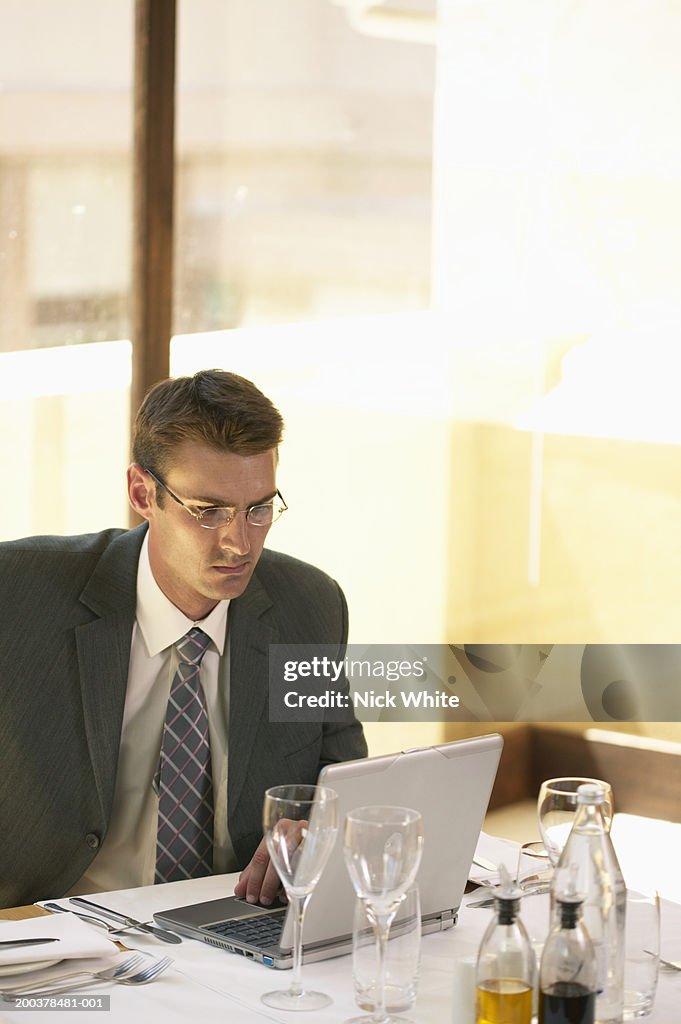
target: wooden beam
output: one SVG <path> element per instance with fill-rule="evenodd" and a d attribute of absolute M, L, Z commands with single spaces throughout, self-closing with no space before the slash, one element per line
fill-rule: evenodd
<path fill-rule="evenodd" d="M 172 331 L 174 147 L 176 0 L 136 0 L 135 23 L 134 144 L 132 299 L 132 360 L 131 415 L 133 421 L 144 394 L 152 384 L 169 375 L 169 348 Z"/>

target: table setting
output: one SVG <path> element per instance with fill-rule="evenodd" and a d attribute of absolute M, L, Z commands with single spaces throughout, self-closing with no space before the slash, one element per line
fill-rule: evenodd
<path fill-rule="evenodd" d="M 110 1020 L 147 1024 L 149 1020 L 184 1021 L 198 1016 L 207 1021 L 229 1019 L 231 1024 L 253 1024 L 264 1021 L 291 1022 L 293 1014 L 264 1007 L 259 997 L 276 986 L 277 975 L 262 966 L 188 938 L 171 948 L 152 935 L 133 931 L 124 937 L 124 944 L 156 957 L 170 952 L 174 963 L 153 983 L 136 987 L 113 983 L 93 985 L 92 992 L 110 995 Z M 467 1024 L 459 1009 L 465 1004 L 465 988 L 483 934 L 494 911 L 469 907 L 483 889 L 465 895 L 457 925 L 448 931 L 422 936 L 417 1001 L 405 1015 L 418 1024 Z M 238 875 L 231 874 L 91 895 L 93 901 L 143 922 L 152 920 L 153 913 L 174 905 L 216 899 L 232 892 Z M 337 1024 L 357 1015 L 352 976 L 352 957 L 348 955 L 304 966 L 307 985 L 327 993 L 334 1002 L 311 1015 L 322 1024 Z M 650 1024 L 668 1024 L 677 1019 L 681 1000 L 681 971 L 661 966 L 656 1001 L 650 1015 L 642 1019 Z M 661 900 L 661 948 L 664 959 L 681 962 L 681 905 Z M 546 894 L 522 900 L 522 915 L 530 929 L 547 926 L 549 898 Z M 14 1010 L 11 1005 L 0 1003 L 0 1020 L 5 1024 L 38 1024 L 46 1019 L 30 1009 Z M 33 934 L 45 935 L 49 917 L 41 916 L 26 922 L 12 922 L 12 927 L 30 923 Z M 78 1011 L 81 1024 L 103 1020 L 88 1009 Z M 86 925 L 99 942 L 104 932 L 95 925 Z M 484 847 L 494 860 L 494 839 Z M 68 909 L 68 898 L 54 901 Z M 508 851 L 505 842 L 499 850 Z"/>
<path fill-rule="evenodd" d="M 518 917 L 539 963 L 551 921 L 549 885 L 571 831 L 564 824 L 575 814 L 577 802 L 566 796 L 586 780 L 555 780 L 559 794 L 546 804 L 546 785 L 539 796 L 539 823 L 543 841 L 519 843 L 481 833 L 468 871 L 469 881 L 454 927 L 423 935 L 409 923 L 419 917 L 418 874 L 423 837 L 419 813 L 407 808 L 378 806 L 360 807 L 338 822 L 333 791 L 303 794 L 272 790 L 265 802 L 265 833 L 270 851 L 299 919 L 294 941 L 299 950 L 304 930 L 304 914 L 337 832 L 362 914 L 355 913 L 353 953 L 302 965 L 296 953 L 294 971 L 274 970 L 186 935 L 179 935 L 153 918 L 171 908 L 221 899 L 232 894 L 238 875 L 215 875 L 124 890 L 45 900 L 40 905 L 0 912 L 0 1022 L 30 1024 L 45 1009 L 77 1009 L 84 1024 L 104 1010 L 114 1015 L 106 1019 L 132 1022 L 230 1019 L 235 1024 L 291 1021 L 307 1001 L 314 1007 L 307 1017 L 323 1024 L 356 1021 L 386 1024 L 476 1024 L 475 999 L 480 945 L 499 911 L 499 882 L 515 895 Z M 627 933 L 627 982 L 642 989 L 627 1018 L 662 1024 L 677 1019 L 681 1000 L 681 904 L 630 889 L 627 893 L 627 912 L 636 925 Z M 613 811 L 611 793 L 607 798 L 608 833 Z M 57 1001 L 74 999 L 83 992 L 82 1004 Z M 370 1015 L 357 1015 L 357 1004 Z"/>
<path fill-rule="evenodd" d="M 161 975 L 173 963 L 170 957 L 160 957 L 148 952 L 122 949 L 111 934 L 71 913 L 52 914 L 11 922 L 0 921 L 0 992 L 9 1008 L 33 1007 L 63 993 L 71 994 L 81 989 L 93 990 L 97 984 L 111 981 L 132 986 L 147 984 Z"/>

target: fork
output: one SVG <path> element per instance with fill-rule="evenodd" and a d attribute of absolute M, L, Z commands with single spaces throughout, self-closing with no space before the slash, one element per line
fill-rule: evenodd
<path fill-rule="evenodd" d="M 139 970 L 140 965 L 145 957 L 136 954 L 134 958 L 128 958 L 114 974 L 108 972 L 98 972 L 74 984 L 70 983 L 68 979 L 82 976 L 83 972 L 55 979 L 55 983 L 44 988 L 28 986 L 14 989 L 10 992 L 3 992 L 5 999 L 11 999 L 26 995 L 35 996 L 47 996 L 89 987 L 95 984 L 110 981 L 133 986 L 149 983 L 166 970 L 173 962 L 171 957 L 154 958 L 151 963 Z"/>
<path fill-rule="evenodd" d="M 111 978 L 103 978 L 99 976 L 93 980 L 92 978 L 81 981 L 74 984 L 67 982 L 56 984 L 51 987 L 28 992 L 21 990 L 20 994 L 33 996 L 49 996 L 84 988 L 90 988 L 93 984 L 98 984 L 102 982 L 111 981 L 126 985 L 133 986 L 146 984 L 152 981 L 161 974 L 175 961 L 168 956 L 156 959 L 146 967 L 132 975 L 128 973 Z M 18 993 L 6 993 L 4 997 L 9 998 Z"/>
<path fill-rule="evenodd" d="M 132 986 L 147 984 L 161 974 L 174 962 L 172 958 L 166 956 L 161 958 L 154 958 L 152 962 L 139 971 L 135 969 L 135 973 L 126 973 L 110 979 L 99 979 L 95 982 L 111 980 L 121 984 Z M 92 979 L 71 985 L 67 983 L 56 985 L 48 990 L 44 990 L 29 993 L 33 996 L 36 995 L 40 996 L 57 994 L 61 992 L 70 991 L 75 988 L 86 988 L 92 985 Z"/>
<path fill-rule="evenodd" d="M 130 977 L 126 976 L 121 979 L 121 984 L 134 985 L 146 984 L 154 979 L 162 973 L 174 962 L 172 958 L 168 956 L 164 956 L 155 960 L 145 968 Z"/>
<path fill-rule="evenodd" d="M 58 976 L 54 980 L 54 985 L 59 984 L 73 978 L 86 977 L 90 980 L 115 980 L 130 973 L 136 972 L 141 966 L 145 958 L 140 952 L 134 951 L 121 962 L 113 966 L 97 972 L 90 972 L 81 970 Z M 17 995 L 21 995 L 30 990 L 36 988 L 36 981 L 7 990 L 0 989 L 0 993 L 7 998 Z M 38 987 L 44 983 L 38 983 Z"/>

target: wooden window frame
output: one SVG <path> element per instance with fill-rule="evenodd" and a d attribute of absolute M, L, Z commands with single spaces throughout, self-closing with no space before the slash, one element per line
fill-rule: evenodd
<path fill-rule="evenodd" d="M 172 336 L 175 154 L 174 149 L 176 50 L 176 0 L 136 0 L 134 40 L 134 105 L 132 305 L 131 327 L 132 349 L 131 415 L 133 419 L 148 387 L 169 375 L 170 340 Z"/>

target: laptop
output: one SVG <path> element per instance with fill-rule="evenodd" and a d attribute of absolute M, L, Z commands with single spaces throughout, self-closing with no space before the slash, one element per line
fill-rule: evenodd
<path fill-rule="evenodd" d="M 458 911 L 497 770 L 503 742 L 501 735 L 494 734 L 435 746 L 411 749 L 393 754 L 329 765 L 319 774 L 319 783 L 334 789 L 339 797 L 339 829 L 333 851 L 309 902 L 305 918 L 303 953 L 304 963 L 317 961 L 351 952 L 355 895 L 344 863 L 342 833 L 345 814 L 358 807 L 372 804 L 397 805 L 416 808 L 422 813 L 424 832 L 423 855 L 417 878 L 421 904 L 423 933 L 448 929 L 456 923 Z M 169 909 L 153 915 L 159 925 L 277 969 L 291 968 L 293 924 L 286 905 L 263 908 L 232 896 L 197 904 Z"/>

